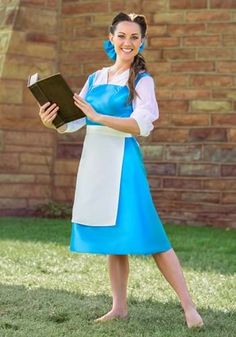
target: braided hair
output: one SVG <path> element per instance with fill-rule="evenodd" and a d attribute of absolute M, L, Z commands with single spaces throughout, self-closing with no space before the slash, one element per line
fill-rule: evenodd
<path fill-rule="evenodd" d="M 128 14 L 121 12 L 113 18 L 112 23 L 109 30 L 113 36 L 116 29 L 116 28 L 119 23 L 124 21 L 133 22 L 137 23 L 140 27 L 141 31 L 141 35 L 142 39 L 145 38 L 147 29 L 147 25 L 146 21 L 145 16 L 136 14 Z M 144 58 L 142 54 L 138 53 L 134 58 L 130 68 L 130 72 L 128 82 L 129 91 L 130 91 L 129 97 L 128 101 L 131 102 L 137 94 L 135 90 L 135 81 L 137 74 L 141 71 L 147 71 L 146 63 Z"/>

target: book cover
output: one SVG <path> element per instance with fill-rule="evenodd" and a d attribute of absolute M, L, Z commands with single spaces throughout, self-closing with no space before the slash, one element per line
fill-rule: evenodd
<path fill-rule="evenodd" d="M 58 73 L 42 79 L 40 79 L 38 73 L 37 73 L 30 76 L 29 77 L 27 86 L 40 105 L 50 102 L 51 104 L 56 103 L 59 107 L 56 118 L 54 119 L 53 123 L 57 129 L 58 128 L 68 122 L 81 118 L 86 117 L 82 110 L 77 107 L 74 103 L 73 97 L 73 93 L 63 77 L 60 73 Z"/>

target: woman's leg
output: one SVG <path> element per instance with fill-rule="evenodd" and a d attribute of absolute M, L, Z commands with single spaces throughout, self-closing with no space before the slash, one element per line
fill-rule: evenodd
<path fill-rule="evenodd" d="M 128 312 L 127 303 L 127 290 L 129 270 L 129 263 L 127 255 L 110 255 L 108 259 L 109 273 L 112 291 L 113 301 L 113 305 L 111 311 L 96 320 L 97 321 L 104 321 L 112 319 L 118 317 L 126 317 Z"/>
<path fill-rule="evenodd" d="M 163 275 L 175 291 L 180 300 L 183 309 L 185 314 L 186 322 L 189 328 L 194 327 L 198 327 L 204 325 L 201 317 L 197 311 L 189 293 L 185 279 L 182 270 L 180 263 L 173 249 L 171 249 L 166 252 L 162 253 L 153 254 L 153 257 L 156 263 Z"/>

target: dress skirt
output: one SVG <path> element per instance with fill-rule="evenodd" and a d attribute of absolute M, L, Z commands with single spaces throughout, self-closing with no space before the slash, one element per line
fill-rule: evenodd
<path fill-rule="evenodd" d="M 72 228 L 70 246 L 70 252 L 85 253 L 124 255 L 135 254 L 148 255 L 169 250 L 172 247 L 153 203 L 145 168 L 139 146 L 134 137 L 125 139 L 125 145 L 121 176 L 118 210 L 115 226 L 92 226 L 72 223 Z"/>

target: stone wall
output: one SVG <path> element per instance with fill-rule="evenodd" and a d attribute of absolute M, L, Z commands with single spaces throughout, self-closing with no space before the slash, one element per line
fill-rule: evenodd
<path fill-rule="evenodd" d="M 74 90 L 79 91 L 90 72 L 110 63 L 101 48 L 102 41 L 107 35 L 107 28 L 114 14 L 119 11 L 140 12 L 145 14 L 149 23 L 149 32 L 145 56 L 157 86 L 157 94 L 160 110 L 160 118 L 156 124 L 156 128 L 150 137 L 140 139 L 155 203 L 163 220 L 174 223 L 186 223 L 196 225 L 236 226 L 236 116 L 235 112 L 236 60 L 236 4 L 234 0 L 157 0 L 153 1 L 143 0 L 68 1 L 44 0 L 26 0 L 22 1 L 0 1 L 1 34 L 0 49 L 0 96 L 1 142 L 0 207 L 3 213 L 29 209 L 42 202 L 52 199 L 63 202 L 72 202 L 76 172 L 85 130 L 69 135 L 56 135 L 54 131 L 44 129 L 40 124 L 37 115 L 37 107 L 24 86 L 28 74 L 37 71 L 44 76 L 58 70 L 62 72 Z"/>
<path fill-rule="evenodd" d="M 36 72 L 44 76 L 56 71 L 57 67 L 57 42 L 58 36 L 57 32 L 58 8 L 57 1 L 23 1 L 5 0 L 0 2 L 0 58 L 1 62 L 0 85 L 0 136 L 1 140 L 0 155 L 0 214 L 24 214 L 37 205 L 48 201 L 52 198 L 53 175 L 54 156 L 56 145 L 56 136 L 51 130 L 47 131 L 39 122 L 38 109 L 26 86 L 28 76 Z"/>

